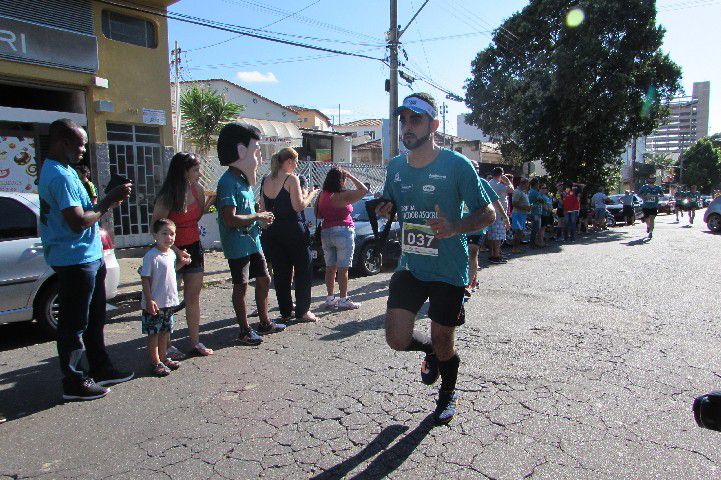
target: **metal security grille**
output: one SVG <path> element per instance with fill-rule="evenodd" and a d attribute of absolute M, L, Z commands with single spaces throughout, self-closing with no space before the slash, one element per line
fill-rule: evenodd
<path fill-rule="evenodd" d="M 162 150 L 159 128 L 133 125 L 107 124 L 110 172 L 126 177 L 133 183 L 134 187 L 130 198 L 117 209 L 113 210 L 115 241 L 116 246 L 123 247 L 144 245 L 151 242 L 149 226 L 156 194 L 159 190 L 163 180 Z"/>
<path fill-rule="evenodd" d="M 19 20 L 36 23 L 90 35 L 94 35 L 93 20 L 90 0 L 0 0 L 0 15 L 11 17 Z"/>

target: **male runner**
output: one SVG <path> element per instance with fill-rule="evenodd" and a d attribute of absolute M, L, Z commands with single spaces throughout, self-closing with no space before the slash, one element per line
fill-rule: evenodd
<path fill-rule="evenodd" d="M 697 190 L 697 185 L 692 185 L 689 194 L 688 192 L 689 204 L 689 217 L 690 224 L 693 224 L 695 217 L 697 209 L 702 207 L 701 198 L 701 194 Z"/>
<path fill-rule="evenodd" d="M 675 202 L 675 208 L 676 222 L 679 223 L 679 213 L 683 218 L 683 213 L 684 201 L 687 197 L 687 192 L 684 191 L 681 185 L 678 185 L 674 194 Z"/>
<path fill-rule="evenodd" d="M 377 212 L 387 217 L 395 205 L 402 228 L 402 255 L 397 269 L 390 281 L 385 324 L 386 340 L 391 348 L 398 351 L 420 351 L 426 354 L 421 373 L 422 382 L 430 386 L 441 376 L 441 385 L 433 420 L 438 424 L 446 424 L 454 418 L 457 406 L 456 383 L 460 360 L 455 348 L 455 328 L 465 322 L 463 306 L 464 288 L 468 281 L 468 253 L 464 234 L 483 229 L 495 220 L 495 212 L 469 159 L 453 151 L 439 148 L 434 141 L 434 135 L 439 125 L 435 100 L 429 94 L 415 93 L 406 97 L 395 113 L 399 115 L 403 143 L 410 153 L 395 157 L 389 162 L 383 196 L 388 201 L 379 205 Z M 428 313 L 431 320 L 431 340 L 414 331 L 416 314 L 427 299 L 430 303 Z M 468 206 L 469 214 L 462 218 L 463 203 Z"/>
<path fill-rule="evenodd" d="M 663 193 L 662 187 L 655 185 L 656 177 L 651 175 L 646 181 L 639 191 L 639 194 L 644 201 L 642 208 L 644 217 L 644 221 L 647 225 L 648 238 L 652 240 L 655 222 L 655 218 L 658 212 L 658 199 Z"/>

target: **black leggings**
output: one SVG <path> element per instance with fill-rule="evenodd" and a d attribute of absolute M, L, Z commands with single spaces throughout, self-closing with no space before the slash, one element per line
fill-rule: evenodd
<path fill-rule="evenodd" d="M 292 309 L 291 284 L 295 275 L 295 291 L 296 301 L 295 314 L 296 318 L 301 318 L 310 310 L 312 279 L 311 253 L 307 241 L 306 226 L 299 222 L 276 222 L 264 232 L 262 239 L 263 246 L 272 265 L 274 285 L 281 315 L 284 319 L 290 317 Z"/>

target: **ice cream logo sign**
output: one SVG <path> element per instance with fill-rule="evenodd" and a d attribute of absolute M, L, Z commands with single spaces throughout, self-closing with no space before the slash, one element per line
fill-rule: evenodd
<path fill-rule="evenodd" d="M 38 168 L 35 162 L 35 144 L 33 139 L 24 137 L 6 136 L 0 137 L 0 191 L 23 192 L 37 193 L 37 184 Z"/>

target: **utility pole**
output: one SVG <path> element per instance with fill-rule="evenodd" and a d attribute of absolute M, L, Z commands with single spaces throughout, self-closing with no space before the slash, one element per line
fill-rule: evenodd
<path fill-rule="evenodd" d="M 175 47 L 173 51 L 173 58 L 172 62 L 174 66 L 175 97 L 175 105 L 176 109 L 175 116 L 176 131 L 175 144 L 176 153 L 182 150 L 182 131 L 181 124 L 182 118 L 180 104 L 179 66 L 180 60 L 180 50 L 177 39 L 175 42 Z"/>
<path fill-rule="evenodd" d="M 390 149 L 388 158 L 392 158 L 399 154 L 398 141 L 398 122 L 395 114 L 395 110 L 398 105 L 398 46 L 399 40 L 397 18 L 397 0 L 390 0 L 390 26 L 388 42 L 390 53 L 389 59 L 390 61 L 389 124 L 389 143 Z"/>
<path fill-rule="evenodd" d="M 447 145 L 446 144 L 446 120 L 447 108 L 447 104 L 444 102 L 441 107 L 441 111 L 443 123 L 443 146 Z"/>
<path fill-rule="evenodd" d="M 339 102 L 338 109 L 338 124 L 342 123 L 341 122 L 341 106 Z"/>

